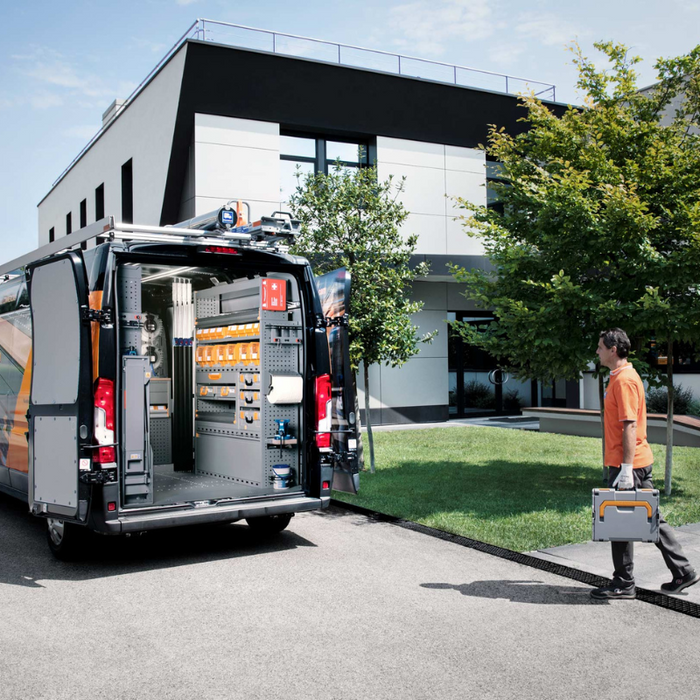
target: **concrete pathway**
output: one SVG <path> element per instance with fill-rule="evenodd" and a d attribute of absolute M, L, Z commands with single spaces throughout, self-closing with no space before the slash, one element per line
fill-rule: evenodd
<path fill-rule="evenodd" d="M 498 427 L 504 428 L 537 431 L 539 430 L 539 419 L 535 419 L 521 416 L 495 416 L 488 417 L 457 419 L 444 422 L 395 424 L 373 426 L 373 432 L 381 431 L 412 430 L 438 428 L 469 427 L 475 426 Z"/>
<path fill-rule="evenodd" d="M 561 546 L 528 553 L 533 556 L 610 578 L 613 572 L 610 544 L 603 542 L 590 542 L 579 544 Z M 635 543 L 635 577 L 638 586 L 651 590 L 658 590 L 661 584 L 670 581 L 671 575 L 665 565 L 662 557 L 655 545 L 647 543 Z M 700 571 L 700 522 L 675 528 L 675 533 L 687 556 L 696 569 Z M 700 604 L 700 583 L 682 592 L 676 596 Z"/>

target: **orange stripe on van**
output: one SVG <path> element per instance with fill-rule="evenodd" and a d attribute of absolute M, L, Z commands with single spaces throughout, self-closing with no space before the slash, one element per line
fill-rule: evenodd
<path fill-rule="evenodd" d="M 15 406 L 13 424 L 9 434 L 9 442 L 6 467 L 24 473 L 28 473 L 28 445 L 26 437 L 28 426 L 26 415 L 28 409 L 31 384 L 32 368 L 32 353 L 30 345 L 20 389 Z"/>
<path fill-rule="evenodd" d="M 100 326 L 99 322 L 93 321 L 91 324 L 92 348 L 93 381 L 97 380 L 99 376 L 99 352 Z M 102 310 L 103 291 L 94 291 L 89 293 L 89 308 L 95 310 Z"/>

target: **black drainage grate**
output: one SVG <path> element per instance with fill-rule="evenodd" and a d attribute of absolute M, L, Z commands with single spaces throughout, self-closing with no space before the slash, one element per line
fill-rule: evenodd
<path fill-rule="evenodd" d="M 584 583 L 596 587 L 600 587 L 610 584 L 611 580 L 588 572 L 555 563 L 486 543 L 450 533 L 342 501 L 331 499 L 331 505 L 370 517 L 376 520 L 394 524 L 404 528 L 454 543 L 494 556 Z M 700 619 L 700 606 L 696 603 L 646 589 L 637 588 L 637 599 L 655 605 Z"/>

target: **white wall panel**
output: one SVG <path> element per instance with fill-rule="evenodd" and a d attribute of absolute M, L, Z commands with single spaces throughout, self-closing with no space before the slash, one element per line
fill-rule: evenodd
<path fill-rule="evenodd" d="M 464 171 L 480 174 L 482 178 L 485 178 L 485 155 L 483 151 L 468 148 L 445 145 L 445 166 L 447 170 Z"/>
<path fill-rule="evenodd" d="M 447 358 L 425 358 L 417 357 L 410 360 L 400 368 L 382 367 L 382 398 L 384 405 L 392 407 L 447 405 L 448 401 L 448 367 Z"/>
<path fill-rule="evenodd" d="M 266 122 L 197 113 L 195 117 L 195 142 L 271 150 L 279 153 L 279 125 L 273 122 Z"/>
<path fill-rule="evenodd" d="M 447 242 L 446 246 L 448 255 L 469 255 L 480 256 L 484 255 L 484 249 L 483 245 L 479 239 L 472 237 L 467 234 L 462 221 L 449 217 L 446 224 L 447 234 Z"/>
<path fill-rule="evenodd" d="M 446 221 L 445 216 L 435 215 L 427 215 L 411 213 L 407 218 L 401 229 L 402 234 L 406 237 L 410 235 L 418 235 L 418 240 L 414 254 L 446 254 L 447 250 Z"/>
<path fill-rule="evenodd" d="M 104 182 L 105 200 L 105 214 L 121 219 L 121 166 L 131 158 L 133 162 L 133 196 L 134 222 L 155 225 L 159 224 L 168 169 L 186 50 L 186 46 L 180 50 L 132 103 L 126 108 L 39 206 L 39 245 L 47 243 L 49 227 L 55 227 L 56 238 L 65 235 L 65 215 L 72 210 L 74 232 L 79 228 L 79 205 L 81 200 L 87 199 L 89 224 L 95 221 L 95 188 Z"/>
<path fill-rule="evenodd" d="M 420 351 L 416 357 L 421 358 L 447 357 L 448 351 L 447 334 L 448 326 L 446 322 L 446 310 L 423 310 L 414 316 L 412 320 L 414 324 L 418 329 L 417 333 L 419 337 L 429 332 L 438 331 L 437 335 L 434 339 L 432 343 L 419 343 L 418 347 Z"/>
<path fill-rule="evenodd" d="M 446 171 L 446 190 L 447 198 L 445 199 L 446 209 L 446 215 L 452 217 L 470 213 L 469 211 L 461 207 L 455 202 L 454 197 L 459 197 L 475 205 L 486 205 L 486 192 L 485 179 L 483 175 L 468 172 Z"/>
<path fill-rule="evenodd" d="M 381 180 L 385 180 L 392 174 L 397 182 L 405 175 L 404 191 L 399 198 L 409 212 L 421 214 L 445 215 L 445 171 L 441 169 L 378 162 L 378 175 Z"/>
<path fill-rule="evenodd" d="M 424 142 L 389 138 L 385 137 L 377 137 L 377 159 L 379 163 L 387 163 L 443 169 L 445 168 L 445 145 Z"/>
<path fill-rule="evenodd" d="M 197 197 L 209 197 L 250 200 L 279 201 L 279 152 L 267 150 L 196 142 L 195 147 L 195 185 Z"/>

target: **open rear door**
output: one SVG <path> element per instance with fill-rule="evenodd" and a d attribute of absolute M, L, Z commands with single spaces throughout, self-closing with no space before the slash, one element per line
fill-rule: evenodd
<path fill-rule="evenodd" d="M 327 333 L 330 356 L 332 397 L 332 447 L 334 454 L 334 474 L 333 489 L 350 493 L 357 493 L 359 489 L 359 433 L 357 409 L 355 378 L 350 366 L 348 322 L 350 307 L 351 275 L 344 267 L 316 278 L 316 283 L 327 324 Z"/>
<path fill-rule="evenodd" d="M 87 515 L 89 487 L 79 481 L 80 471 L 90 469 L 89 446 L 92 436 L 92 418 L 91 383 L 92 379 L 90 324 L 82 318 L 88 309 L 88 286 L 82 255 L 78 252 L 70 252 L 29 267 L 29 291 L 33 331 L 32 343 L 31 388 L 28 414 L 29 444 L 29 505 L 33 513 L 57 516 L 64 520 L 83 521 Z"/>

